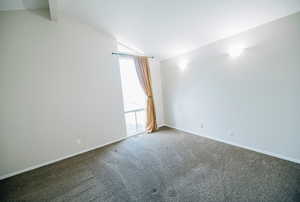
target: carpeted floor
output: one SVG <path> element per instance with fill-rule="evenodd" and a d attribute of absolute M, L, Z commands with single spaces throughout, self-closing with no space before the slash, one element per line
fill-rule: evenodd
<path fill-rule="evenodd" d="M 199 201 L 209 201 L 220 202 L 231 201 L 250 202 L 264 201 L 277 202 L 300 201 L 300 165 L 236 147 L 228 145 L 197 136 L 188 134 L 172 129 L 164 128 L 159 132 L 149 135 L 139 135 L 118 143 L 99 149 L 44 167 L 4 180 L 0 181 L 0 201 L 17 200 L 42 201 L 46 200 L 55 201 L 136 201 L 140 202 L 147 201 L 182 201 L 186 202 Z"/>

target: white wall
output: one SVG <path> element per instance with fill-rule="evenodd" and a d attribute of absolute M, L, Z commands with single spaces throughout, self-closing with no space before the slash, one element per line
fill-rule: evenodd
<path fill-rule="evenodd" d="M 300 13 L 269 23 L 232 37 L 210 44 L 190 53 L 161 62 L 165 117 L 165 121 L 168 125 L 228 142 L 261 151 L 295 161 L 300 162 L 300 72 Z M 247 48 L 240 58 L 232 59 L 226 53 L 228 47 L 237 44 L 244 44 Z M 178 66 L 181 60 L 187 60 L 189 64 L 184 72 Z"/>
<path fill-rule="evenodd" d="M 125 123 L 123 116 L 123 109 L 120 76 L 117 58 L 110 53 L 116 49 L 116 43 L 112 38 L 101 34 L 87 26 L 63 19 L 56 23 L 49 20 L 48 10 L 38 10 L 36 11 L 0 11 L 0 138 L 0 176 L 6 176 L 12 173 L 48 162 L 117 140 L 126 136 Z M 81 144 L 77 144 L 77 139 L 81 139 Z"/>
<path fill-rule="evenodd" d="M 48 0 L 11 0 L 7 1 L 3 0 L 1 1 L 0 2 L 0 10 L 8 10 L 25 9 L 31 9 L 44 8 L 48 8 Z"/>

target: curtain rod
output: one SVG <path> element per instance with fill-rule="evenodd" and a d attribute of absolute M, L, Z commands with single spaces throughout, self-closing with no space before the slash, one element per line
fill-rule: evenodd
<path fill-rule="evenodd" d="M 136 55 L 135 55 L 123 53 L 112 52 L 113 55 L 117 55 L 126 56 L 138 56 Z M 152 59 L 154 59 L 154 57 L 152 56 L 145 56 Z"/>

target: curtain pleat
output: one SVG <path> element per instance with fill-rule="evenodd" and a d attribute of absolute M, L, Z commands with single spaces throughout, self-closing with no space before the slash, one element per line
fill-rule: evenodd
<path fill-rule="evenodd" d="M 149 134 L 157 129 L 156 116 L 154 103 L 153 96 L 152 88 L 150 71 L 149 67 L 148 58 L 144 56 L 135 56 L 134 58 L 137 75 L 141 86 L 145 93 L 147 97 L 147 111 L 146 109 L 147 116 L 146 129 Z"/>

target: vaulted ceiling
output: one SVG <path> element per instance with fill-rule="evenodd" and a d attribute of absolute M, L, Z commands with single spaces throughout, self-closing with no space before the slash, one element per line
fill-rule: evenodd
<path fill-rule="evenodd" d="M 168 58 L 196 48 L 213 41 L 227 37 L 248 29 L 279 18 L 296 12 L 300 10 L 300 0 L 253 0 L 249 1 L 237 0 L 126 0 L 91 0 L 87 1 L 77 0 L 63 0 L 63 9 L 67 14 L 76 16 L 87 22 L 97 26 L 115 36 L 118 40 L 131 47 L 142 50 L 146 54 L 153 55 L 161 59 Z"/>
<path fill-rule="evenodd" d="M 57 1 L 56 7 L 60 10 L 60 15 L 67 15 L 75 17 L 82 21 L 97 27 L 114 36 L 116 39 L 130 47 L 143 51 L 146 55 L 153 55 L 161 59 L 165 59 L 197 48 L 211 42 L 228 37 L 257 26 L 300 11 L 300 0 L 253 0 L 249 1 L 237 0 L 126 0 L 49 0 L 50 2 Z M 18 0 L 21 1 L 36 1 L 34 0 Z"/>

